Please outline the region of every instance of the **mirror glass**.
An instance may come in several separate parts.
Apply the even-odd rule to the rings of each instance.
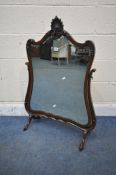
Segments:
[[[88,118],[84,98],[84,81],[87,68],[88,61],[89,55],[89,48],[85,47],[84,48],[80,48],[72,44],[65,36],[61,36],[61,37],[53,39],[52,37],[47,38],[45,42],[40,45],[32,46],[35,50],[32,53],[32,57],[33,77],[34,79],[33,84],[32,97],[31,95],[30,105],[32,110],[49,112],[63,117],[63,118],[67,118],[82,124],[88,124]]]

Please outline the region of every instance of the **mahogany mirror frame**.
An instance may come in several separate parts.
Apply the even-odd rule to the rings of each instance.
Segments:
[[[73,38],[68,32],[63,29],[63,24],[61,20],[57,16],[52,20],[51,25],[51,30],[46,33],[41,40],[36,42],[35,40],[31,39],[28,40],[26,45],[26,49],[27,53],[28,61],[26,64],[28,68],[28,70],[29,78],[27,91],[25,99],[25,108],[27,112],[29,115],[28,122],[24,127],[24,131],[27,130],[33,118],[34,119],[40,119],[40,117],[46,117],[63,122],[72,124],[73,125],[79,128],[83,133],[82,139],[80,143],[79,148],[80,151],[84,149],[84,147],[87,136],[90,132],[95,127],[96,123],[96,119],[92,101],[91,94],[91,89],[90,91],[91,85],[91,80],[93,72],[95,72],[95,69],[91,69],[92,64],[94,59],[95,51],[95,47],[92,41],[89,41],[89,40],[84,43],[80,43],[76,42]],[[84,87],[83,91],[84,95],[85,104],[87,112],[88,118],[88,123],[86,124],[81,124],[77,122],[67,118],[44,111],[36,110],[31,109],[31,107],[30,102],[33,89],[33,80],[34,82],[33,74],[32,59],[33,53],[37,52],[36,51],[36,47],[39,45],[40,45],[45,42],[48,37],[54,37],[52,38],[58,37],[63,35],[76,47],[82,48],[87,47],[89,47],[91,52],[91,53],[89,56],[89,61],[87,66],[86,75],[85,73]]]

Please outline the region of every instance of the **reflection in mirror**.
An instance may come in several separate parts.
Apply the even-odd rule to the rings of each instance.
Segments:
[[[45,42],[40,45],[36,45],[34,53],[32,56],[33,78],[34,77],[33,85],[33,89],[31,97],[30,105],[32,110],[39,111],[44,111],[52,113],[55,115],[62,116],[63,118],[67,118],[80,123],[81,124],[87,124],[88,122],[87,110],[86,109],[84,97],[84,83],[87,66],[88,61],[90,53],[89,47],[83,47],[85,48],[78,47],[71,43],[64,35],[54,39],[51,35]]]

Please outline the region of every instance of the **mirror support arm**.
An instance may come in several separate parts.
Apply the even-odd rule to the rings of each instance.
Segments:
[[[95,69],[91,69],[90,74],[90,78],[93,79],[93,73],[97,70]]]

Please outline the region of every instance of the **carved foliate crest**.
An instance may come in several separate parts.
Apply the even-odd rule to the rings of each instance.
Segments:
[[[51,27],[51,31],[53,36],[56,37],[60,37],[63,33],[63,26],[64,26],[61,20],[62,19],[60,19],[56,16],[53,20],[52,18]]]

